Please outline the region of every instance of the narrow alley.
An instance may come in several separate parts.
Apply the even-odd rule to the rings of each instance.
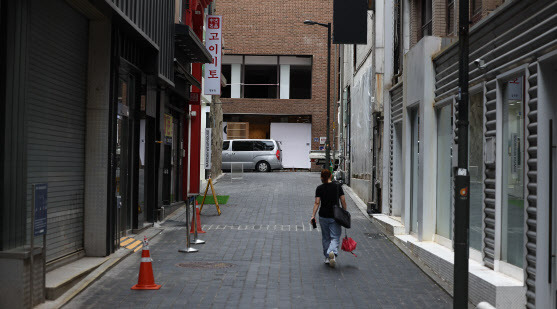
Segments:
[[[221,178],[216,185],[217,194],[230,196],[228,203],[220,206],[223,214],[219,217],[214,205],[203,206],[201,221],[206,234],[198,236],[207,243],[195,246],[200,252],[189,254],[177,252],[186,245],[184,208],[179,210],[161,225],[162,232],[149,243],[156,283],[162,285],[161,290],[135,291],[129,288],[137,282],[141,251],[135,253],[120,263],[64,307],[67,308],[112,308],[119,307],[140,308],[375,308],[450,308],[452,299],[448,294],[425,274],[364,216],[361,211],[347,195],[348,209],[352,216],[352,227],[347,234],[357,241],[356,257],[346,252],[340,252],[336,268],[332,268],[323,263],[320,232],[312,229],[309,223],[316,188],[320,183],[319,174],[306,172],[294,173],[248,173],[240,180],[231,181],[229,173]]]

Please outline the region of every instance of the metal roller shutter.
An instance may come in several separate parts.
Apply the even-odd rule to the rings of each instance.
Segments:
[[[390,109],[391,110],[390,117],[390,138],[389,149],[390,153],[389,172],[389,214],[392,214],[393,198],[393,189],[394,167],[393,156],[394,158],[394,125],[398,123],[402,122],[403,98],[403,85],[404,84],[400,83],[394,87],[390,91],[391,100],[390,101],[391,106]]]
[[[30,12],[30,29],[27,96],[27,115],[28,205],[31,205],[32,183],[48,183],[47,262],[83,249],[83,224],[85,157],[85,123],[86,87],[88,52],[88,20],[72,8],[64,0],[32,0]]]

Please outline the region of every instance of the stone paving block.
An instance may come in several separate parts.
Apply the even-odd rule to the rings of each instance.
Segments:
[[[151,242],[150,247],[156,284],[163,284],[159,291],[131,291],[130,287],[137,282],[141,251],[132,255],[115,267],[68,304],[67,308],[101,308],[128,307],[132,304],[142,307],[167,308],[398,308],[451,308],[452,299],[386,238],[375,236],[380,232],[347,197],[348,208],[352,215],[353,225],[347,234],[358,242],[356,257],[341,251],[335,270],[323,263],[320,231],[311,229],[309,222],[316,187],[320,182],[318,173],[296,173],[246,173],[243,180],[231,182],[228,175],[216,184],[217,194],[230,195],[229,203],[221,205],[222,215],[218,216],[214,207],[204,207],[201,216],[202,226],[208,232],[199,236],[207,243],[195,246],[200,252],[192,254],[179,253],[178,249],[185,247],[185,215],[183,209],[177,212],[162,225],[163,233]],[[195,263],[205,268],[178,267],[178,263]],[[228,267],[214,269],[207,265],[223,265],[227,263]]]

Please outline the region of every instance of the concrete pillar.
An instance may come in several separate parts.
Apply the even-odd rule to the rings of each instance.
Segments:
[[[91,256],[106,256],[108,252],[106,240],[107,234],[107,225],[108,175],[109,164],[108,159],[109,124],[110,82],[111,34],[111,24],[108,19],[102,20],[91,20],[89,30],[89,52],[87,110],[86,119],[87,123],[86,144],[86,158],[84,226],[84,243],[86,255]]]

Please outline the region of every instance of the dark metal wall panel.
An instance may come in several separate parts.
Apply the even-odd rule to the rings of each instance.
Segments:
[[[537,148],[537,58],[557,48],[557,2],[548,0],[536,1],[512,1],[485,21],[472,28],[470,39],[470,60],[481,59],[485,61],[486,69],[480,69],[471,62],[470,69],[470,81],[471,85],[485,81],[485,139],[496,137],[497,76],[523,64],[528,64],[525,87],[526,92],[525,101],[527,108],[527,204],[525,226],[525,272],[527,308],[535,308],[536,237],[537,233],[537,164],[538,157]],[[495,163],[485,163],[484,231],[483,246],[484,264],[493,269],[495,246],[495,195],[496,174]],[[436,101],[457,94],[458,72],[458,45],[455,44],[444,51],[434,59],[436,78]]]
[[[470,36],[470,84],[474,85],[484,80],[488,80],[505,71],[518,65],[531,62],[539,55],[556,48],[557,38],[557,17],[554,12],[557,8],[557,2],[549,0],[540,0],[536,1],[512,1],[507,3],[503,9],[494,15],[490,16],[488,20],[471,28]],[[458,44],[454,44],[433,59],[436,75],[436,100],[440,100],[457,93],[458,75]],[[485,61],[488,70],[481,70],[472,62],[478,58]]]
[[[0,250],[6,250],[26,245],[26,226],[25,181],[25,173],[26,151],[24,138],[25,124],[25,74],[27,66],[26,57],[27,48],[28,16],[27,12],[28,0],[2,0],[1,9],[0,42],[6,43],[0,46],[1,65],[0,70],[0,123],[1,144],[0,151],[0,170],[2,179],[0,183]]]
[[[153,41],[159,46],[158,62],[158,72],[159,76],[173,83],[174,75],[174,21],[175,5],[174,0],[106,0],[110,1],[120,9],[134,24],[137,28],[148,36]]]
[[[88,51],[88,20],[62,0],[43,1],[39,0],[31,0],[30,12],[29,60],[26,103],[27,103],[27,201],[30,206],[32,197],[32,183],[48,183],[48,209],[47,260],[49,261],[77,251],[83,248],[85,157],[85,144],[86,122],[85,116]]]

